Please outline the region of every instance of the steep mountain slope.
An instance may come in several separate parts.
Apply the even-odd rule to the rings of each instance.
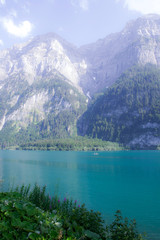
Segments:
[[[66,80],[76,87],[80,89],[79,84],[79,80],[81,75],[85,73],[86,66],[84,60],[80,58],[76,51],[76,47],[70,44],[55,34],[50,33],[42,36],[38,36],[25,43],[20,45],[16,45],[10,49],[0,52],[0,87],[3,87],[6,79],[18,74],[21,74],[30,86],[38,77],[42,77],[49,73],[57,72],[64,76]]]
[[[121,74],[129,68],[136,64],[140,64],[144,65],[148,63],[154,64],[160,66],[160,15],[147,15],[142,17],[141,17],[134,21],[129,22],[126,26],[121,32],[109,35],[104,39],[100,39],[95,43],[84,46],[82,46],[79,50],[81,54],[85,59],[88,66],[86,74],[86,78],[83,78],[81,84],[83,89],[88,92],[92,95],[97,92],[112,85]]]
[[[1,101],[0,110],[1,116],[4,116],[1,121],[0,142],[1,147],[5,147],[12,144],[18,144],[39,139],[46,138],[61,138],[75,136],[77,135],[76,123],[78,119],[86,109],[87,102],[86,101],[86,97],[75,88],[71,84],[67,83],[64,77],[60,75],[49,75],[44,78],[40,79],[36,82],[30,86],[26,87],[21,91],[20,90],[8,92],[2,89],[0,91]]]
[[[95,138],[95,137],[107,140],[120,142],[132,148],[156,148],[160,143],[160,69],[158,69],[154,66],[150,65],[146,65],[145,67],[135,67],[124,73],[112,87],[108,88],[106,92],[90,105],[88,109],[79,122],[79,132]]]
[[[24,131],[26,136],[29,139],[33,137],[38,138],[43,137],[46,125],[49,132],[45,133],[46,137],[53,137],[71,136],[76,134],[76,121],[85,109],[87,103],[85,97],[79,84],[80,77],[85,73],[86,66],[84,61],[76,54],[76,48],[55,34],[47,34],[47,35],[35,37],[28,42],[0,52],[0,130],[1,144],[11,139],[13,143],[14,136],[19,135],[23,135]],[[15,136],[15,142],[17,141]]]

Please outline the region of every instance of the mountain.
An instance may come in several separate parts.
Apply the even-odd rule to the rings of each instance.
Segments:
[[[93,104],[95,94],[101,94],[109,91],[113,88],[117,88],[117,82],[119,77],[125,82],[131,78],[134,83],[134,77],[129,72],[124,79],[120,76],[129,69],[136,74],[138,70],[131,67],[135,66],[139,66],[143,68],[146,64],[152,64],[158,68],[160,65],[160,15],[146,15],[128,23],[121,32],[109,35],[105,39],[101,39],[94,43],[78,48],[69,43],[59,36],[53,33],[35,37],[24,43],[16,45],[9,49],[6,49],[0,52],[0,143],[1,147],[13,144],[18,144],[29,141],[34,141],[38,139],[50,138],[63,138],[77,136],[77,120],[78,122],[78,130],[80,135],[86,134],[94,136],[91,125],[95,120],[94,116],[97,115],[95,111],[101,110],[100,114],[101,120],[105,119],[106,111],[110,112],[104,101],[100,102],[99,97],[94,103],[97,107],[91,111]],[[156,120],[147,118],[146,126],[153,126],[150,129],[150,135],[154,137],[158,122],[156,114]],[[123,112],[123,108],[128,109],[127,101],[121,103],[122,109],[116,103],[112,109],[115,114],[115,120],[118,112]],[[126,143],[123,139],[123,131],[119,130],[119,137],[108,136],[104,138]],[[107,99],[108,103],[113,101],[113,96],[116,102],[119,95],[110,93]],[[148,94],[153,93],[152,86],[146,82],[148,89]],[[130,136],[127,141],[131,143],[136,137]],[[106,106],[104,109],[100,106],[98,110],[98,103]],[[139,132],[144,129],[144,125],[140,125]],[[119,129],[118,121],[113,127]],[[152,146],[152,141],[148,140],[148,147],[150,142]],[[155,143],[159,144],[159,140],[155,140]],[[150,73],[154,72],[151,66]],[[128,115],[128,119],[134,116]],[[130,120],[134,127],[134,121]],[[158,94],[156,100],[158,105]],[[97,135],[99,130],[96,127]],[[131,88],[136,87],[131,84]],[[88,115],[88,120],[84,117]],[[142,69],[142,71],[150,71]],[[121,86],[125,87],[121,82]],[[89,107],[87,111],[87,103]],[[128,129],[126,124],[125,129]],[[90,118],[90,125],[88,122]],[[159,75],[157,74],[156,80]]]
[[[82,114],[86,109],[87,102],[86,101],[86,97],[70,84],[66,80],[63,76],[59,75],[49,75],[44,78],[40,79],[30,86],[26,86],[24,81],[20,90],[20,88],[11,89],[7,92],[8,89],[1,89],[0,92],[0,113],[2,117],[1,124],[0,138],[1,147],[5,147],[9,145],[20,144],[29,141],[34,141],[38,139],[49,138],[64,138],[78,135],[76,125],[77,120]],[[19,85],[18,81],[20,77],[15,84]]]
[[[121,75],[121,76],[112,87],[108,88],[104,94],[98,97],[89,107],[79,121],[79,132],[83,135],[87,135],[91,137],[122,143],[130,148],[137,149],[153,149],[160,145],[160,69],[152,65],[147,65],[143,67],[134,67]]]
[[[75,50],[76,48],[55,34],[46,34],[48,35],[36,37],[28,42],[0,52],[0,133],[1,143],[12,142],[17,142],[17,139],[24,139],[28,140],[46,137],[64,137],[76,135],[76,121],[86,108],[87,100],[83,93],[79,83],[80,76],[84,74],[85,70],[85,64],[81,58],[77,54]]]
[[[4,50],[0,52],[0,87],[2,88],[7,79],[13,76],[17,75],[21,75],[28,85],[32,85],[37,79],[45,76],[49,73],[53,73],[57,72],[64,76],[69,83],[80,89],[79,84],[79,80],[81,75],[85,73],[86,66],[84,60],[80,58],[76,51],[76,47],[67,42],[57,35],[52,33],[40,36],[38,36],[23,44],[15,45],[10,49]]]
[[[146,15],[133,21],[129,22],[126,26],[121,32],[109,35],[104,39],[100,39],[95,43],[83,46],[78,50],[86,61],[88,67],[86,73],[86,78],[83,79],[81,83],[83,89],[91,95],[108,87],[112,85],[123,72],[134,65],[140,64],[144,65],[148,63],[154,64],[158,66],[160,65],[160,15]]]

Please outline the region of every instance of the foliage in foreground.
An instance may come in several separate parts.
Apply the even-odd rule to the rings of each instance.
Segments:
[[[128,218],[123,219],[123,218],[120,211],[118,210],[115,215],[115,219],[108,228],[110,236],[109,240],[110,239],[115,240],[143,240],[142,235],[138,233],[137,229],[136,228],[136,221],[134,220],[129,221]]]
[[[0,196],[0,240],[19,239],[36,239],[40,240],[47,239],[60,239],[61,231],[61,224],[58,220],[56,215],[48,212],[44,212],[44,211],[38,208],[33,204],[28,201],[24,200],[18,193],[1,193]]]
[[[63,227],[63,231],[67,237],[77,237],[76,239],[82,238],[83,240],[82,236],[89,235],[96,237],[96,239],[105,239],[105,233],[104,222],[101,217],[101,216],[100,212],[88,211],[83,203],[81,206],[77,204],[77,201],[73,201],[66,198],[63,199],[65,200],[60,200],[57,195],[51,198],[50,196],[46,194],[46,187],[41,188],[37,185],[36,184],[32,190],[30,190],[30,186],[27,187],[23,186],[21,188],[17,188],[16,191],[20,193],[22,197],[23,197],[45,211],[48,211],[56,213],[61,219],[61,220]],[[83,238],[86,239],[88,238]]]
[[[52,198],[46,194],[46,187],[41,188],[35,184],[34,189],[30,190],[30,186],[24,186],[8,193],[0,193],[0,239],[4,240],[13,239],[26,239],[49,240],[53,239],[62,240],[109,240],[143,240],[142,236],[136,231],[136,222],[125,219],[122,218],[120,211],[117,211],[114,222],[106,227],[100,213],[87,210],[84,204],[82,206],[78,205],[76,201],[69,200],[65,198],[63,201],[56,196]]]

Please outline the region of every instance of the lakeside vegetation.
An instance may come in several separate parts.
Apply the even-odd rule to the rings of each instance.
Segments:
[[[127,218],[123,218],[120,211],[116,212],[114,221],[109,225],[106,226],[101,216],[101,213],[91,210],[87,210],[84,204],[80,205],[75,201],[64,198],[62,201],[57,195],[51,198],[46,192],[46,188],[45,186],[41,188],[36,184],[31,190],[30,186],[25,186],[23,185],[19,188],[17,188],[8,192],[4,192],[0,193],[0,239],[4,240],[13,239],[52,240],[91,240],[143,240],[142,235],[138,233],[135,220],[129,221]]]
[[[7,149],[27,150],[38,150],[57,151],[115,151],[124,150],[124,147],[120,145],[117,143],[107,141],[103,141],[100,139],[94,139],[83,137],[74,137],[76,138],[52,139],[47,139],[36,141],[25,143],[18,146],[11,146]]]

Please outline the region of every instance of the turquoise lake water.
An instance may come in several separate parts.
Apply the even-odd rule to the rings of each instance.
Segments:
[[[139,230],[148,234],[148,239],[153,240],[160,240],[160,151],[132,151],[110,152],[100,152],[96,154],[93,152],[58,152],[36,151],[0,151],[0,178],[5,181],[0,185],[0,189],[4,190],[10,186],[15,186],[23,184],[34,184],[35,182],[41,185],[47,185],[48,192],[52,195],[58,192],[63,197],[70,197],[78,201],[79,204],[84,203],[88,208],[101,211],[104,219],[109,223],[113,220],[115,211],[121,209],[123,216],[136,219]]]

